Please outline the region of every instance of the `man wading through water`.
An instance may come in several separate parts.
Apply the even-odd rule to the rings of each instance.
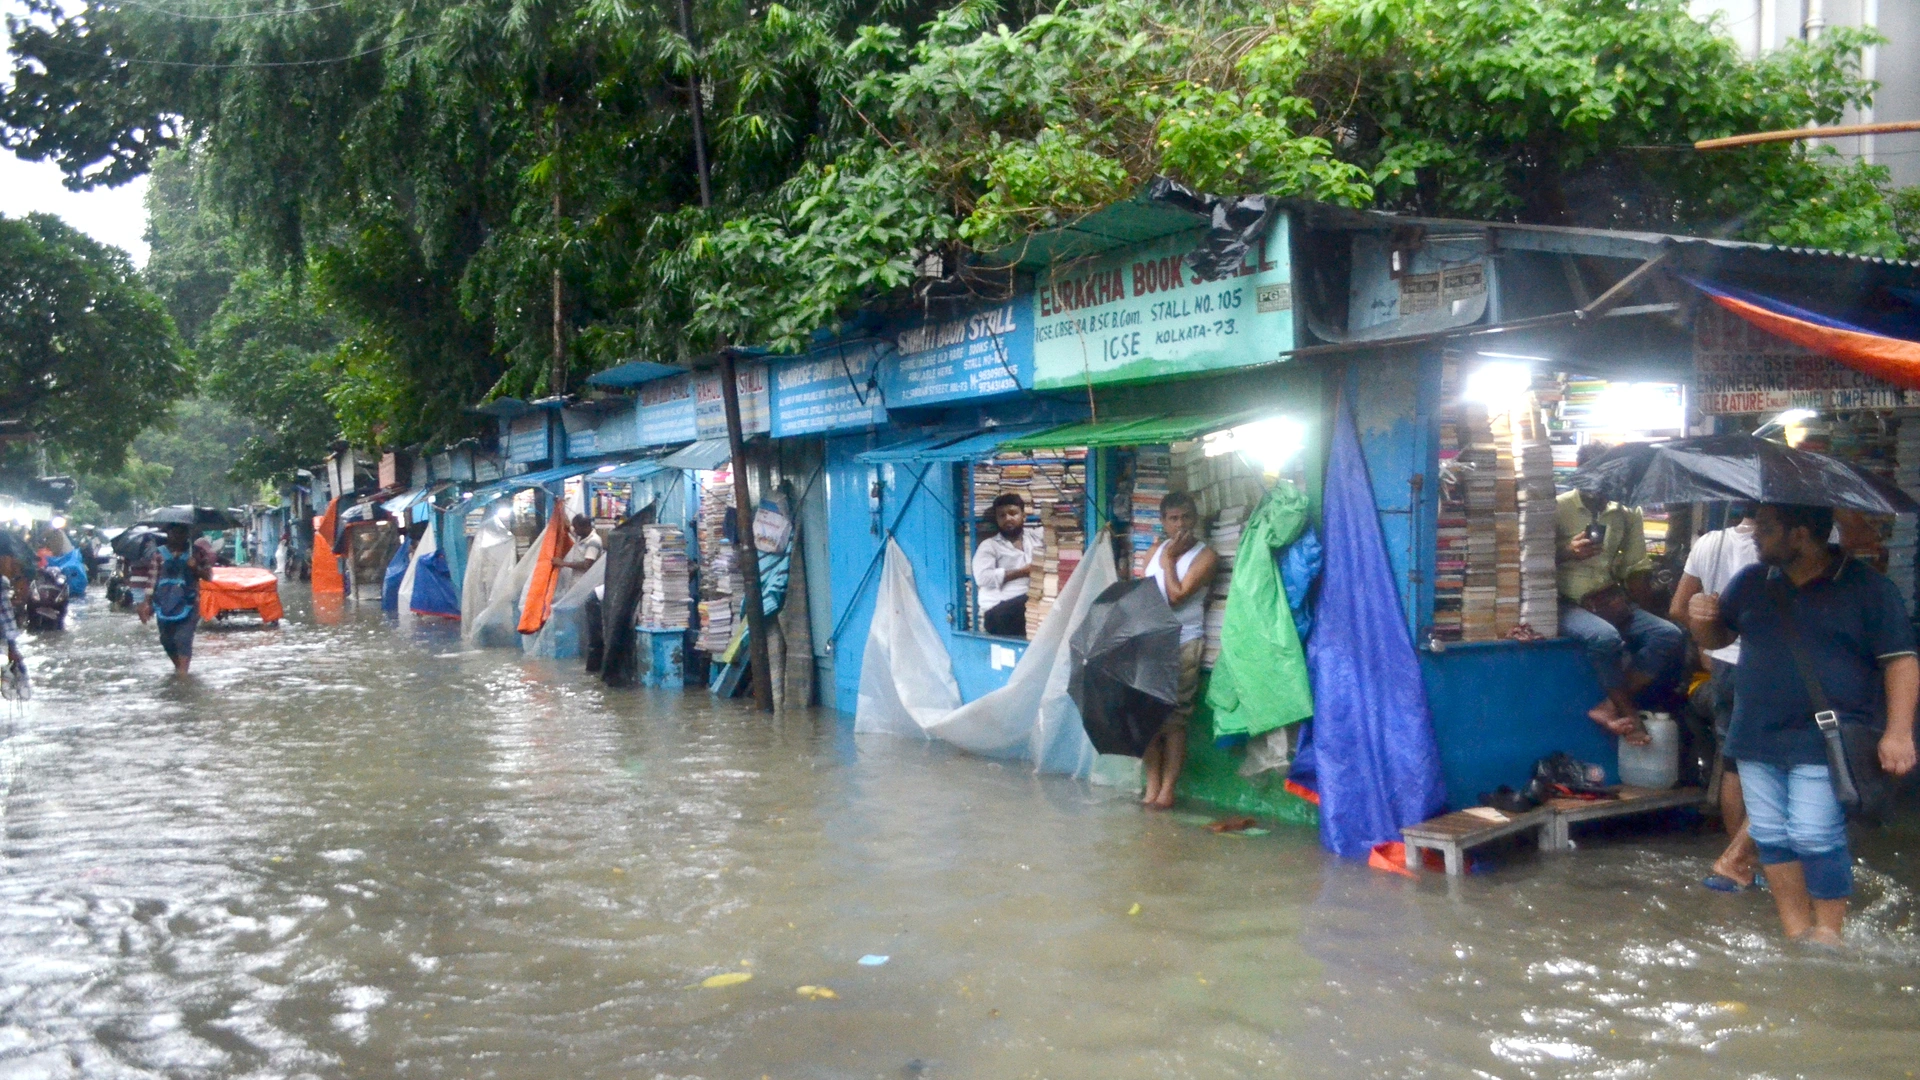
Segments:
[[[1722,596],[1701,592],[1689,601],[1688,620],[1696,642],[1704,649],[1724,648],[1738,638],[1742,644],[1735,673],[1735,704],[1725,752],[1738,762],[1750,832],[1788,939],[1828,946],[1839,946],[1853,877],[1844,812],[1834,792],[1809,680],[1815,680],[1830,709],[1853,721],[1885,728],[1877,747],[1880,764],[1888,774],[1903,776],[1915,767],[1914,721],[1920,686],[1913,634],[1899,590],[1886,577],[1827,544],[1834,513],[1825,507],[1765,504],[1758,508],[1753,536],[1761,563],[1735,574]]]
[[[199,617],[199,582],[210,578],[214,559],[209,544],[191,542],[189,528],[183,524],[169,524],[166,529],[166,543],[154,552],[153,587],[148,600],[140,605],[138,613],[143,624],[150,617],[157,621],[161,643],[179,675],[188,674]]]

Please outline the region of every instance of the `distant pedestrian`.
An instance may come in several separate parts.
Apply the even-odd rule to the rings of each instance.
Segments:
[[[180,676],[188,673],[199,619],[199,583],[212,577],[213,555],[209,544],[191,541],[188,527],[183,524],[169,524],[166,529],[166,543],[157,549],[152,556],[152,588],[148,601],[140,605],[139,616],[143,624],[151,617],[157,622],[162,646]]]
[[[1838,946],[1854,878],[1843,809],[1834,793],[1822,735],[1814,719],[1815,683],[1830,708],[1844,719],[1885,729],[1877,745],[1880,764],[1890,775],[1904,775],[1915,767],[1914,721],[1920,697],[1920,666],[1904,602],[1896,586],[1872,568],[1827,544],[1834,513],[1823,507],[1762,504],[1756,514],[1754,538],[1761,563],[1738,573],[1720,597],[1704,591],[1691,598],[1688,614],[1691,631],[1701,648],[1718,649],[1740,641],[1734,710],[1726,750],[1739,764],[1750,831],[1788,939]]]

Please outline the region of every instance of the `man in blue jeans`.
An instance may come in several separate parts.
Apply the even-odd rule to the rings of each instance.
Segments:
[[[1813,719],[1815,709],[1789,634],[1797,637],[1829,706],[1844,718],[1885,727],[1877,749],[1882,768],[1902,776],[1915,766],[1914,720],[1920,697],[1920,667],[1904,601],[1888,578],[1827,544],[1834,516],[1828,508],[1763,503],[1756,514],[1754,538],[1761,562],[1736,574],[1721,596],[1700,592],[1689,603],[1688,622],[1702,648],[1722,648],[1738,637],[1742,646],[1735,674],[1735,706],[1725,752],[1738,761],[1751,834],[1788,939],[1838,946],[1853,875],[1844,813],[1833,793],[1823,739]]]
[[[1646,549],[1642,513],[1591,492],[1575,490],[1560,495],[1556,501],[1557,577],[1561,599],[1560,632],[1583,643],[1605,697],[1588,712],[1591,720],[1630,743],[1643,744],[1649,740],[1638,711],[1677,686],[1685,663],[1685,637],[1678,627],[1648,611],[1650,559]],[[1581,448],[1581,464],[1606,447],[1597,444]]]

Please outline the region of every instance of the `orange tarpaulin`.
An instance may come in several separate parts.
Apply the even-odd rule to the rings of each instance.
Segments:
[[[555,562],[565,558],[573,545],[564,502],[556,501],[553,513],[537,544],[539,556],[535,559],[522,601],[518,631],[522,634],[537,634],[549,619],[560,571]]]
[[[316,596],[345,594],[346,585],[332,543],[338,512],[338,497],[329,502],[326,513],[314,521],[314,537],[310,578],[312,590]]]
[[[200,612],[202,619],[211,619],[230,611],[255,611],[263,622],[275,622],[281,619],[283,612],[277,589],[277,579],[271,571],[255,567],[215,567],[211,579],[200,583]]]

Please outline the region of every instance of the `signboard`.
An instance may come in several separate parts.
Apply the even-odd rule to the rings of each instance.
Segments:
[[[561,415],[567,458],[572,459],[591,457],[598,453],[596,446],[597,429],[602,416],[595,410],[572,408],[562,410]]]
[[[996,307],[943,319],[916,319],[894,334],[896,352],[882,363],[880,385],[887,407],[898,408],[1011,394],[1034,385],[1033,299],[1023,295]]]
[[[820,349],[807,356],[773,364],[771,434],[776,438],[884,424],[887,418],[881,390],[869,385],[882,346],[874,342]]]
[[[596,432],[596,452],[603,454],[637,449],[641,444],[636,403],[629,401],[620,404],[600,416]]]
[[[646,446],[691,442],[696,438],[696,424],[693,379],[692,375],[679,375],[647,382],[639,387],[638,428],[640,444]]]
[[[1712,303],[1702,303],[1694,321],[1695,400],[1701,412],[1708,415],[1776,412],[1791,408],[1807,408],[1823,412],[1920,406],[1920,392],[1904,389],[1848,367],[1764,331]]]
[[[1034,388],[1061,389],[1100,383],[1134,381],[1180,373],[1233,368],[1272,360],[1295,345],[1287,218],[1278,216],[1258,257],[1252,252],[1234,275],[1211,281],[1197,280],[1183,257],[1200,243],[1201,233],[1183,234],[1089,259],[1058,265],[1039,280],[1032,300]]]
[[[769,432],[771,416],[768,371],[765,363],[750,363],[736,366],[736,377],[743,435]],[[722,382],[718,372],[705,372],[694,378],[696,432],[699,439],[728,438]]]
[[[517,464],[543,462],[551,456],[546,412],[542,411],[516,417],[510,422],[508,436],[508,461]]]

